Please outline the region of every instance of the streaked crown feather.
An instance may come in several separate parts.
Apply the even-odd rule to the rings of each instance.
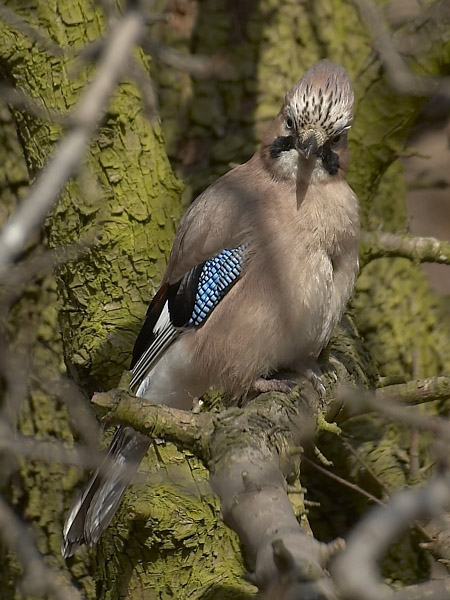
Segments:
[[[353,118],[353,107],[354,95],[347,72],[343,67],[328,60],[321,60],[310,68],[290,91],[285,96],[285,113],[295,121],[298,128],[304,129],[315,128],[321,129],[328,137],[339,134],[351,125]]]

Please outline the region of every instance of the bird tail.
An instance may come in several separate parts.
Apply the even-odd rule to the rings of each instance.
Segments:
[[[104,462],[95,472],[84,489],[79,494],[73,504],[64,525],[61,551],[65,558],[70,557],[78,547],[84,544],[89,546],[94,545],[110,523],[128,486],[133,478],[151,442],[149,438],[129,427],[119,426],[115,433]]]

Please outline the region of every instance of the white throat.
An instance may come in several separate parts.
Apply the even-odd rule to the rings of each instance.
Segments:
[[[298,179],[310,183],[318,183],[328,179],[331,176],[323,166],[322,162],[319,158],[312,156],[308,159],[303,156],[295,149],[290,150],[282,152],[275,161],[277,169],[284,178],[294,181]]]

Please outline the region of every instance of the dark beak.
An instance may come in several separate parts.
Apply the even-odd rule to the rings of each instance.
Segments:
[[[304,142],[299,141],[297,145],[297,149],[302,152],[307,159],[313,154],[317,154],[318,150],[318,146],[316,138],[313,134],[310,137],[303,141]]]

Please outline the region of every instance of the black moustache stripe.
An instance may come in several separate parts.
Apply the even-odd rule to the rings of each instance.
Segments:
[[[292,135],[288,136],[280,136],[276,138],[270,147],[270,157],[273,159],[277,159],[281,154],[281,153],[295,149],[295,137]]]
[[[282,153],[296,148],[296,140],[295,136],[292,135],[288,136],[278,136],[270,146],[270,156],[273,160],[279,158]],[[319,149],[318,154],[322,161],[324,167],[330,175],[335,175],[338,171],[340,165],[338,154],[331,149],[328,145],[324,145]]]
[[[339,162],[339,158],[338,154],[333,151],[328,145],[323,145],[318,154],[322,160],[323,167],[325,168],[330,175],[335,175],[338,171],[340,163]]]

